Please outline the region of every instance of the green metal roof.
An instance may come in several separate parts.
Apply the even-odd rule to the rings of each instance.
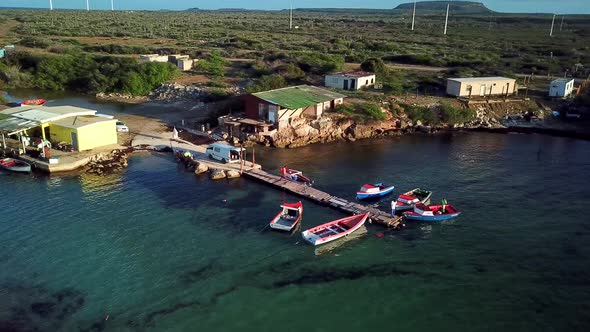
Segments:
[[[253,93],[253,95],[270,103],[278,105],[288,109],[294,109],[292,110],[303,108],[325,102],[346,97],[345,95],[340,94],[324,89],[312,86],[305,85],[296,86],[256,93]]]

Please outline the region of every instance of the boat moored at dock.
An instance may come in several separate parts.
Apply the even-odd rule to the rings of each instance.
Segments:
[[[31,171],[31,166],[29,163],[19,160],[11,158],[5,158],[0,160],[0,167],[9,171],[21,173],[30,173]]]
[[[363,226],[369,215],[369,213],[364,213],[332,221],[312,228],[302,232],[302,237],[308,242],[314,245],[318,245],[330,242],[351,234]]]
[[[303,175],[301,171],[296,170],[287,168],[283,166],[280,170],[282,175],[284,178],[310,186],[314,183],[311,179]]]
[[[414,206],[414,211],[407,211],[402,214],[407,219],[411,220],[424,221],[442,221],[454,218],[460,215],[461,212],[456,209],[450,204],[434,205],[426,205],[419,203]]]
[[[362,199],[382,197],[387,195],[393,192],[395,186],[388,186],[382,183],[378,183],[374,184],[366,184],[362,186],[356,195],[357,199]]]
[[[432,194],[432,191],[423,190],[419,188],[417,188],[402,194],[398,197],[396,206],[396,210],[409,210],[413,208],[416,204],[420,203],[425,204],[429,204],[430,198]]]
[[[297,224],[301,221],[303,210],[303,205],[301,201],[300,201],[296,203],[286,203],[281,205],[282,211],[277,214],[269,224],[272,229],[291,232]]]

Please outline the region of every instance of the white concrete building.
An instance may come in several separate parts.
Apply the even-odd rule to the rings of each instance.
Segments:
[[[168,56],[166,55],[150,54],[146,54],[148,55],[140,55],[139,58],[140,61],[153,62],[168,62]]]
[[[356,72],[340,73],[330,74],[325,76],[325,86],[339,89],[356,91],[366,86],[374,86],[376,78],[375,74],[367,72],[358,71]]]
[[[514,79],[503,77],[474,77],[470,78],[449,78],[447,81],[447,94],[458,97],[474,97],[497,96],[508,96],[516,93],[516,80]]]
[[[552,81],[550,85],[549,92],[549,97],[559,97],[563,98],[567,97],[573,93],[574,87],[574,79],[567,79],[563,78],[561,79],[557,79]]]
[[[182,71],[187,71],[192,69],[194,64],[194,60],[192,59],[188,59],[188,58],[186,59],[181,59],[177,60],[177,67]]]

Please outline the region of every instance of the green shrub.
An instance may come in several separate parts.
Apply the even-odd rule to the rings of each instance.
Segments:
[[[439,124],[439,119],[437,114],[426,107],[420,106],[412,106],[406,105],[404,108],[405,113],[411,120],[415,122],[419,120],[425,124],[434,125]]]
[[[387,72],[387,68],[385,64],[382,59],[378,58],[371,58],[361,63],[361,69],[364,71],[376,73],[385,75]]]
[[[262,76],[256,83],[248,87],[247,90],[249,93],[253,93],[281,88],[287,86],[287,82],[283,76],[276,74],[271,75]]]
[[[218,77],[223,77],[225,73],[225,68],[226,62],[223,58],[218,51],[214,51],[205,59],[200,60],[198,63],[197,68],[203,72],[211,76]]]
[[[319,53],[304,53],[296,57],[299,67],[305,72],[323,75],[324,74],[341,70],[344,64],[344,58],[339,55],[334,55]]]
[[[450,125],[467,123],[471,121],[476,117],[473,111],[469,109],[456,108],[448,104],[442,103],[439,108],[442,121]]]
[[[340,113],[349,117],[353,118],[358,121],[367,121],[371,120],[382,121],[387,119],[386,113],[385,115],[379,106],[373,103],[353,103],[351,104],[344,104],[338,105],[335,109],[336,112]]]

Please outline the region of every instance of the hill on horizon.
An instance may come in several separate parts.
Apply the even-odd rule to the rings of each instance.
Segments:
[[[495,12],[486,7],[483,3],[470,1],[420,1],[416,3],[416,10],[429,11],[446,11],[447,4],[450,4],[450,10],[457,14],[490,14]],[[413,10],[414,2],[410,2],[401,4],[394,8],[394,10]]]

